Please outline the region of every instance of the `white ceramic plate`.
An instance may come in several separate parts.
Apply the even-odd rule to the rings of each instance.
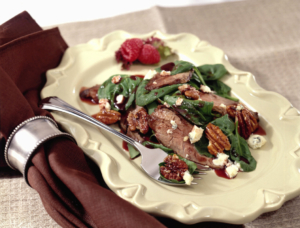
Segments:
[[[183,223],[190,224],[206,221],[214,221],[238,224],[242,224],[252,221],[262,213],[278,209],[286,201],[300,194],[300,123],[299,112],[283,97],[276,93],[266,91],[259,87],[251,73],[241,71],[233,67],[229,62],[223,51],[213,46],[191,34],[168,35],[157,31],[142,35],[132,34],[122,31],[116,31],[100,39],[94,39],[88,43],[69,48],[65,53],[59,66],[47,72],[47,83],[41,93],[41,97],[57,96],[91,116],[98,111],[98,106],[92,106],[82,102],[79,98],[79,91],[82,86],[90,86],[103,83],[109,76],[120,73],[137,74],[145,74],[149,69],[153,69],[157,66],[133,65],[128,73],[121,70],[121,66],[115,62],[114,53],[127,38],[137,37],[142,38],[153,36],[163,39],[178,55],[165,61],[165,63],[177,59],[190,61],[197,65],[223,63],[230,74],[221,79],[232,88],[232,94],[237,97],[250,108],[260,113],[260,123],[267,133],[267,143],[262,149],[251,152],[257,161],[257,167],[255,171],[247,173],[241,173],[234,179],[230,180],[219,177],[212,171],[195,185],[184,187],[173,187],[159,184],[147,177],[140,167],[140,158],[130,161],[128,153],[122,149],[122,141],[74,117],[59,113],[55,114],[56,120],[69,132],[74,135],[79,145],[99,166],[107,185],[118,195],[143,210],[152,214],[170,217]]]

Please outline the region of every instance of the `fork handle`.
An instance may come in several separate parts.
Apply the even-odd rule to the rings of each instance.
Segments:
[[[120,132],[119,132],[112,128],[90,116],[82,112],[70,105],[68,103],[57,97],[49,97],[40,101],[39,106],[43,109],[50,110],[59,111],[70,114],[84,120],[97,126],[102,129],[107,131],[122,139],[128,143],[138,148],[141,144],[124,134]]]

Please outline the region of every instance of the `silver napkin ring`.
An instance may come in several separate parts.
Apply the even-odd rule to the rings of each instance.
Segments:
[[[27,184],[29,185],[27,177],[27,172],[29,167],[30,161],[34,154],[34,151],[43,143],[51,139],[58,137],[66,137],[75,142],[76,142],[72,135],[60,131],[55,121],[49,117],[43,116],[38,116],[28,119],[17,126],[11,134],[8,139],[5,146],[4,154],[6,162],[11,169],[19,170],[23,175]]]

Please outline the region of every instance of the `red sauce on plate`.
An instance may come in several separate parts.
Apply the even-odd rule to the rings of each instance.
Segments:
[[[124,141],[123,142],[122,146],[124,150],[129,151],[128,147],[128,143]]]
[[[227,179],[234,179],[236,176],[232,178],[229,178],[226,173],[225,171],[225,167],[224,169],[215,169],[215,172],[217,176]]]
[[[163,64],[165,65],[161,66],[161,70],[170,71],[172,71],[175,65],[173,62],[169,62],[171,63]]]
[[[225,172],[225,169],[216,169],[214,170],[217,176],[227,179],[230,179]]]
[[[79,96],[82,102],[84,102],[91,105],[97,105],[98,103],[98,99],[88,98],[84,97],[84,94],[82,92],[87,89],[89,88],[87,87],[82,87],[80,90]]]
[[[266,131],[259,125],[257,129],[253,132],[253,134],[262,135],[266,135]]]

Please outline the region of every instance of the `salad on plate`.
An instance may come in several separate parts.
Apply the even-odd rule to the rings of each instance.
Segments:
[[[207,166],[215,170],[218,175],[230,179],[236,177],[239,172],[250,172],[255,170],[257,162],[251,154],[249,147],[256,150],[265,144],[264,131],[259,125],[258,113],[253,111],[230,94],[231,88],[224,83],[220,79],[228,73],[223,64],[207,64],[198,66],[186,61],[178,60],[163,65],[151,70],[145,75],[116,74],[109,77],[104,83],[88,88],[82,88],[80,94],[81,99],[99,105],[100,111],[92,116],[105,124],[119,123],[122,132],[146,146],[152,148],[160,148],[166,152],[166,158],[158,166],[162,178],[172,182],[191,183],[191,174],[196,173],[197,167]],[[170,49],[157,39],[152,37],[143,42],[139,39],[135,38],[125,41],[116,53],[117,62],[121,59],[123,69],[127,69],[136,61],[141,61],[145,64],[152,64],[157,63],[157,53],[153,54],[156,62],[150,61],[154,51],[144,52],[145,45],[150,45],[148,40],[153,40],[163,46],[158,47],[171,54]],[[131,159],[139,156],[139,152],[130,144],[123,147],[128,150]]]

